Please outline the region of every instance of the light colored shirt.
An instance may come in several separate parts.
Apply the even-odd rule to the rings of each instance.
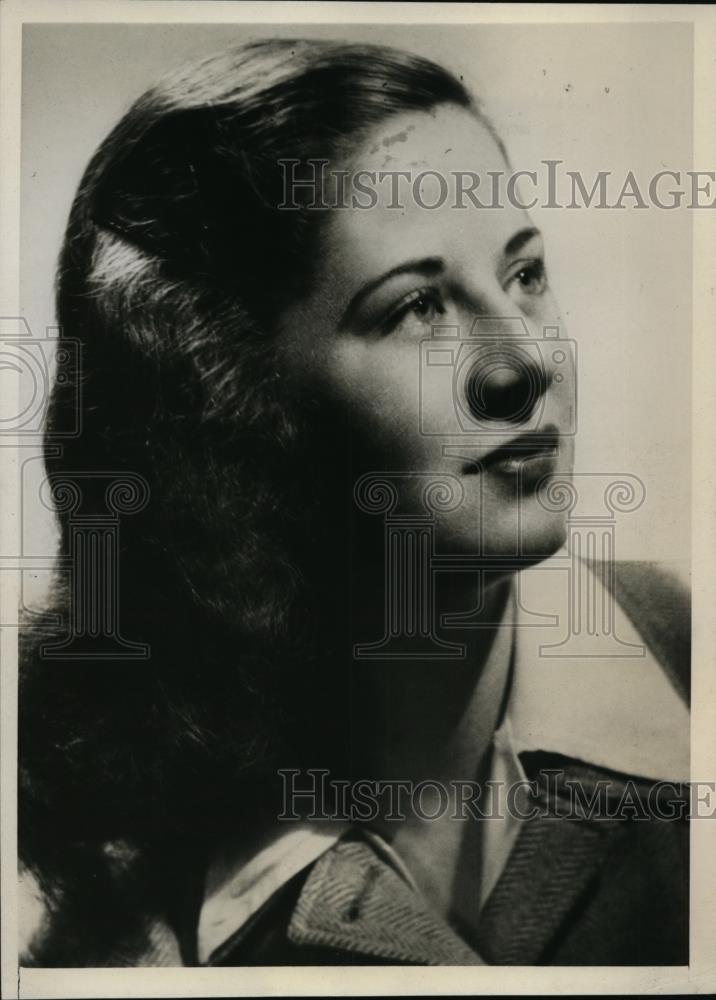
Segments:
[[[559,654],[565,651],[558,644],[569,634],[569,556],[563,549],[548,560],[517,575],[515,595],[505,626],[514,629],[513,674],[504,717],[493,738],[490,781],[503,795],[510,785],[527,780],[518,755],[534,750],[555,753],[617,772],[657,780],[685,782],[689,779],[689,711],[633,625],[596,577],[592,577],[590,594],[596,606],[611,608],[611,633],[621,644],[611,643],[607,656],[596,634],[578,657]],[[277,822],[258,843],[225,849],[210,866],[198,928],[198,957],[202,964],[282,887],[326,852],[351,828],[348,822],[337,820]],[[480,903],[484,903],[503,871],[522,822],[501,804],[498,818],[484,822]],[[419,891],[405,864],[386,840],[375,833],[363,830],[375,849],[415,891]]]

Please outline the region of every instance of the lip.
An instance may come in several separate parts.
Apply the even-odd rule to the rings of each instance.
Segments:
[[[560,436],[555,425],[551,425],[536,431],[529,431],[517,436],[502,444],[476,462],[464,467],[465,474],[474,474],[494,470],[503,474],[515,475],[533,468],[533,462],[537,460],[550,466],[559,453]]]

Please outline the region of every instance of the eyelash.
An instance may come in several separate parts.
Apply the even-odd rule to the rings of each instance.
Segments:
[[[528,295],[542,295],[547,288],[548,282],[546,268],[544,261],[540,258],[536,258],[522,263],[519,268],[508,280],[506,286],[506,291],[515,281],[519,281],[522,292]],[[521,280],[521,276],[527,276],[529,281],[535,281],[539,284],[537,290],[529,290]]]
[[[384,336],[397,329],[400,325],[419,304],[428,301],[432,304],[438,315],[444,315],[445,309],[442,298],[436,290],[431,288],[423,288],[413,293],[391,313],[381,326],[381,331]],[[520,268],[510,276],[505,285],[505,290],[509,289],[517,281],[523,293],[532,296],[542,295],[548,286],[548,282],[545,263],[540,257],[520,263]],[[527,286],[531,282],[537,282],[537,288],[529,290]],[[426,322],[422,317],[417,317]]]
[[[381,328],[384,335],[394,331],[416,308],[420,303],[429,302],[439,315],[443,315],[445,310],[442,298],[436,290],[431,288],[423,288],[413,293],[387,317]],[[427,324],[429,322],[416,314],[416,318]]]

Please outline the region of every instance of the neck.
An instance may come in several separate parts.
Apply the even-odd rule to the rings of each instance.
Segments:
[[[511,630],[499,626],[512,595],[510,578],[495,583],[485,592],[480,613],[471,616],[470,628],[453,628],[441,634],[452,643],[464,645],[464,656],[458,660],[437,658],[361,660],[352,662],[350,757],[354,776],[380,780],[435,781],[474,780],[497,724],[508,679],[511,656]],[[470,610],[477,605],[477,589],[472,574],[455,574],[441,582],[436,595],[436,622],[444,613]],[[363,614],[357,634],[381,636],[383,630],[374,622],[372,633]]]

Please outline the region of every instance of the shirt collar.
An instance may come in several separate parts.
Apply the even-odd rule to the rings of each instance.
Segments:
[[[260,842],[249,845],[233,843],[224,847],[211,862],[207,878],[204,900],[199,917],[197,949],[199,964],[205,964],[213,952],[252,917],[271,896],[294,876],[310,865],[337,842],[350,826],[346,822],[332,821],[279,823],[277,819],[275,826],[264,832]]]
[[[612,634],[622,642],[621,655],[605,656],[596,635],[581,648],[582,656],[563,656],[565,645],[557,645],[568,633],[573,566],[570,554],[564,548],[544,562],[519,574],[516,580],[512,622],[514,633],[512,680],[503,720],[494,735],[490,782],[498,797],[497,819],[485,822],[483,833],[483,869],[480,900],[484,904],[502,873],[520,828],[520,821],[506,806],[506,790],[527,780],[519,754],[531,751],[549,752],[623,774],[659,780],[688,781],[690,765],[688,708],[668,681],[666,674],[642,640],[636,628],[598,578],[585,566],[594,606],[611,609]],[[557,628],[546,629],[543,624],[556,615]]]
[[[609,643],[610,651],[605,655],[605,645],[596,634],[581,647],[579,656],[564,655],[569,646],[557,644],[567,636],[570,608],[571,556],[563,550],[543,563],[520,574],[516,618],[515,667],[507,711],[511,743],[515,752],[548,751],[621,773],[657,780],[688,781],[690,768],[689,715],[687,707],[640,636],[636,628],[595,574],[589,572],[590,597],[595,607],[611,609],[611,633],[621,644]],[[534,626],[541,616],[558,614],[558,630]]]
[[[562,549],[556,555],[517,576],[515,596],[504,621],[514,629],[512,682],[503,719],[495,735],[490,780],[500,789],[526,779],[518,755],[531,751],[548,751],[621,773],[659,780],[686,781],[689,775],[689,712],[631,622],[594,574],[589,573],[595,601],[611,601],[614,634],[624,643],[624,655],[599,656],[598,636],[593,638],[592,655],[560,657],[554,628],[546,629],[543,624],[556,616],[561,638],[568,632],[571,556]],[[198,959],[204,965],[214,951],[247,922],[276,891],[329,850],[351,827],[344,821],[278,823],[255,845],[225,848],[211,863],[198,929]],[[481,896],[483,903],[501,875],[520,826],[519,821],[501,809],[502,819],[485,823]],[[371,833],[373,848],[415,889],[414,883],[397,854],[383,838]]]

